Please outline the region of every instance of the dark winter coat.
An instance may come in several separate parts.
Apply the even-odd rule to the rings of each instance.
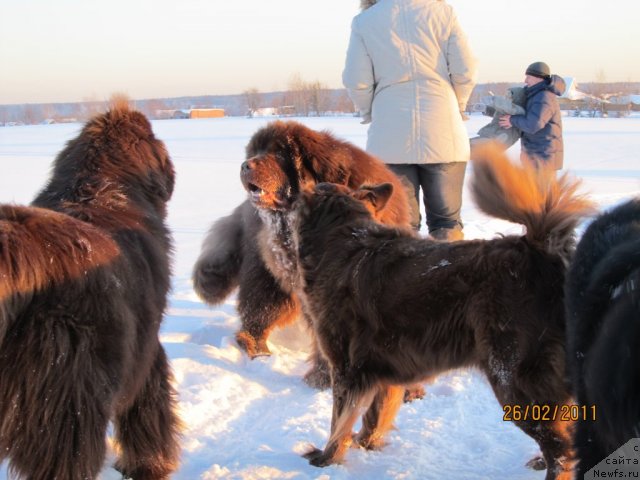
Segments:
[[[517,115],[511,116],[511,124],[522,132],[521,140],[523,157],[534,162],[551,166],[555,169],[561,169],[563,165],[563,147],[561,114],[557,97],[563,94],[565,90],[565,81],[557,75],[552,75],[549,80],[545,80],[535,85],[525,88],[527,98],[524,115]]]

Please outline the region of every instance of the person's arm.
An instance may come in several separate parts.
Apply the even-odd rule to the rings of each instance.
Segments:
[[[371,111],[375,84],[373,68],[372,62],[362,38],[357,31],[355,18],[352,23],[351,34],[345,62],[345,67],[342,76],[343,84],[347,90],[350,97],[359,111],[363,118],[363,123],[370,123],[371,119]]]
[[[455,92],[461,113],[465,110],[469,98],[477,81],[477,62],[468,44],[467,38],[460,25],[456,15],[452,12],[450,35],[448,40],[446,54],[450,76],[450,80]]]
[[[527,133],[532,134],[540,130],[549,122],[553,115],[554,110],[546,93],[542,95],[529,106],[524,115],[512,115],[510,118],[511,125]]]

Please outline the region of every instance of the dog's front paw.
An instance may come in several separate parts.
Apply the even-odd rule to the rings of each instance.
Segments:
[[[404,393],[404,397],[403,399],[404,403],[409,403],[415,400],[423,399],[426,393],[424,387],[420,384],[415,384],[408,386]]]
[[[367,435],[363,435],[357,434],[353,439],[354,443],[352,445],[368,450],[372,451],[376,451],[380,450],[387,444],[385,440],[380,436],[375,434]]]
[[[262,356],[270,356],[271,354],[265,339],[257,339],[249,333],[245,331],[239,331],[236,335],[236,341],[239,347],[246,352],[251,359]]]
[[[324,451],[314,447],[309,451],[302,456],[307,459],[311,465],[318,467],[325,467],[335,463],[330,455],[326,455]]]

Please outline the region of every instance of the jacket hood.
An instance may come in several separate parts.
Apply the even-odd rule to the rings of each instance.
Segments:
[[[557,75],[552,75],[547,88],[554,93],[559,96],[565,93],[566,88],[566,84],[563,78]]]
[[[528,98],[543,90],[548,90],[558,96],[561,96],[565,92],[566,86],[565,82],[563,78],[559,76],[554,74],[549,77],[549,78],[530,87],[525,87],[525,91]]]

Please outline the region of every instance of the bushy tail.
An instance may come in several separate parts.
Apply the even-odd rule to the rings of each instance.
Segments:
[[[213,305],[221,303],[239,284],[239,277],[242,260],[242,245],[244,240],[243,211],[247,208],[245,202],[237,208],[231,214],[216,221],[203,241],[201,253],[194,267],[192,277],[195,292],[206,302]]]
[[[486,214],[525,226],[527,239],[533,244],[537,244],[546,250],[560,255],[567,261],[575,241],[573,232],[581,218],[593,212],[593,204],[583,195],[576,193],[581,181],[568,178],[566,173],[557,178],[553,169],[538,168],[528,165],[516,165],[510,161],[501,148],[493,142],[474,148],[472,155],[474,174],[471,183],[471,188],[476,204]]]

